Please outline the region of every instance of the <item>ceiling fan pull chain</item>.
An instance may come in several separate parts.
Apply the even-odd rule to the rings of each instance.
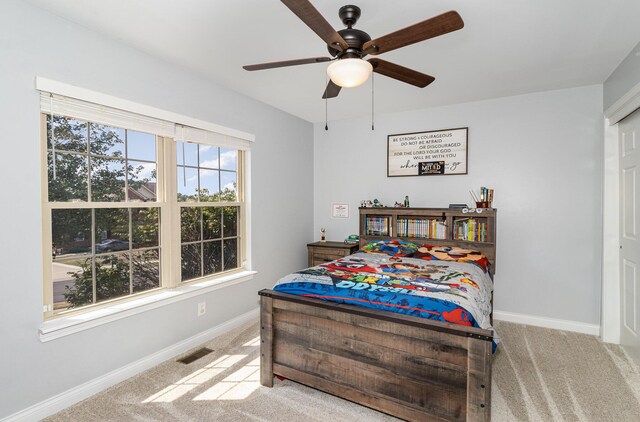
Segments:
[[[371,128],[373,132],[374,128],[374,73],[372,73],[371,76],[371,121],[372,123]]]
[[[328,95],[325,95],[325,131],[328,131]],[[325,73],[325,87],[328,83],[328,75],[327,77]]]

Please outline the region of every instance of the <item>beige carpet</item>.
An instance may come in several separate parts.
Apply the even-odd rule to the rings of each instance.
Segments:
[[[337,421],[395,421],[391,417],[289,381],[276,381],[272,389],[260,386],[258,380],[258,324],[253,323],[207,343],[214,352],[188,365],[169,361],[107,390],[47,419],[53,421],[282,421],[288,422]],[[494,358],[492,415],[495,421],[640,421],[640,372],[619,347],[601,343],[596,337],[502,322],[497,322],[496,327],[503,341]]]

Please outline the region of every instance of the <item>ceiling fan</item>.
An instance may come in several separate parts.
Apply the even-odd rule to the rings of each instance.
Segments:
[[[365,82],[373,72],[422,88],[433,82],[435,77],[377,58],[363,59],[368,55],[377,55],[461,29],[465,25],[458,12],[450,11],[372,40],[366,32],[353,28],[361,14],[360,8],[353,5],[346,5],[339,9],[339,17],[347,28],[337,32],[308,0],[280,0],[325,42],[332,57],[316,57],[242,66],[245,70],[252,71],[315,63],[332,62],[327,69],[330,79],[322,98],[332,98],[338,95],[342,87],[355,87]]]

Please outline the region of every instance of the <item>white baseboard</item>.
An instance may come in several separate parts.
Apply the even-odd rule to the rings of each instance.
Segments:
[[[189,338],[152,354],[139,360],[59,394],[11,415],[0,420],[0,422],[29,421],[38,421],[62,410],[103,390],[192,349],[216,337],[258,318],[260,309],[255,309]]]
[[[494,311],[493,315],[494,319],[504,321],[517,323],[541,327],[575,332],[599,336],[600,334],[600,325],[594,324],[589,324],[581,322],[543,317],[502,311]]]

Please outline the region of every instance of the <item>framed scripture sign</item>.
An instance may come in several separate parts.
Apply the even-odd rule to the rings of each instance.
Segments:
[[[387,177],[467,174],[468,128],[456,128],[443,130],[401,134],[388,135]]]

